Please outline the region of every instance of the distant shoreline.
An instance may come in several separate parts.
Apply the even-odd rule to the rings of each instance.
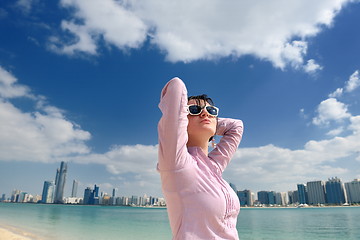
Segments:
[[[44,205],[75,206],[91,206],[112,207],[125,207],[136,208],[157,209],[165,209],[168,207],[164,206],[148,205],[143,206],[133,205],[105,205],[97,204],[93,205],[79,204],[54,204],[34,203],[30,202],[24,203],[12,202],[8,202],[2,201],[4,202],[0,202],[0,203],[9,204],[25,204],[40,205]],[[360,207],[360,204],[354,204],[350,205],[304,205],[299,205],[279,206],[241,206],[241,208],[258,209],[263,209],[274,208],[272,209],[279,208],[309,208],[337,208],[356,207]]]
[[[298,208],[300,209],[305,208],[303,209],[320,208],[341,208],[356,207],[360,207],[360,205],[345,205],[347,206],[339,205],[329,205],[319,206],[313,205],[309,205],[307,206],[270,206],[241,206],[241,208],[254,209],[298,209]]]

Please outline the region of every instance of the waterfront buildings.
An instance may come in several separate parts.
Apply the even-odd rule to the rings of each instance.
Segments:
[[[95,205],[99,204],[99,194],[98,196],[99,190],[99,188],[95,183],[94,188],[95,189],[92,189],[89,187],[86,188],[84,192],[83,204],[88,205]]]
[[[72,198],[76,198],[77,196],[78,182],[77,180],[73,180],[72,191],[71,196]]]
[[[240,205],[243,206],[252,206],[254,203],[253,195],[251,191],[249,190],[244,190],[242,191],[237,191],[237,195],[240,201]]]
[[[293,191],[288,191],[288,203],[290,204],[294,204],[299,203],[299,195],[297,190]]]
[[[332,204],[339,205],[346,203],[345,192],[343,184],[339,178],[335,177],[336,178],[329,178],[325,185],[326,193],[326,199],[328,204]]]
[[[41,202],[44,203],[53,203],[54,194],[55,188],[55,183],[52,181],[44,181],[44,184],[43,189]]]
[[[257,193],[258,201],[260,204],[269,205],[269,191],[260,191]]]
[[[308,202],[308,198],[307,189],[305,184],[297,184],[297,188],[298,194],[299,204],[307,204]]]
[[[255,201],[254,193],[249,190],[235,191],[240,201],[241,206],[285,206],[289,205],[293,206],[304,205],[329,205],[360,204],[360,179],[356,179],[351,182],[343,183],[338,177],[328,178],[327,182],[319,181],[307,182],[307,184],[297,184],[297,190],[288,192],[262,191],[257,192],[258,200]],[[89,187],[85,189],[83,197],[77,197],[78,180],[74,180],[72,186],[71,197],[64,198],[63,203],[69,204],[104,205],[137,206],[166,206],[165,199],[145,196],[117,197],[118,190],[115,187],[110,194],[103,192],[99,195],[99,188],[96,184],[93,189]],[[34,196],[24,191],[18,190],[13,191],[10,198],[6,199],[4,193],[0,201],[21,203],[26,202],[37,203],[35,202],[47,203],[51,203],[55,193],[56,186],[54,181],[44,181],[42,196],[36,195]],[[63,180],[65,186],[67,166],[63,162],[57,172],[56,180],[60,186]],[[234,191],[237,189],[235,185],[231,184]]]
[[[322,181],[314,181],[310,182],[307,182],[307,189],[308,197],[308,201],[310,205],[317,205],[324,204],[326,203],[325,190],[324,182]]]
[[[345,184],[346,193],[347,197],[348,203],[360,203],[360,179],[354,179],[353,181],[346,183]]]
[[[60,204],[64,203],[64,189],[66,181],[67,168],[67,164],[65,162],[61,162],[60,169],[57,169],[57,172],[55,182],[55,190],[54,199],[54,203]]]

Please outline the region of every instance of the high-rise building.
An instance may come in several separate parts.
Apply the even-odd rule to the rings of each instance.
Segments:
[[[14,190],[13,191],[11,197],[11,202],[18,202],[19,196],[21,192],[21,191],[16,189]]]
[[[336,205],[344,204],[346,201],[345,197],[345,193],[343,184],[339,178],[335,177],[336,178],[329,178],[327,182],[326,180],[325,186],[326,190],[326,195],[327,203],[332,204],[338,204]]]
[[[112,205],[116,205],[116,193],[117,189],[115,188],[113,188],[111,200],[111,203]]]
[[[93,190],[89,187],[86,188],[84,192],[83,204],[88,205],[96,205],[100,203],[99,200],[98,191],[99,193],[99,187],[95,185]]]
[[[91,200],[90,204],[96,205],[99,204],[99,188],[95,183],[94,188],[94,189],[92,193]]]
[[[53,203],[53,201],[55,186],[54,181],[44,181],[42,196],[42,198],[41,202],[44,203]]]
[[[298,194],[298,198],[299,204],[306,204],[310,203],[308,201],[308,197],[307,188],[305,184],[297,184]]]
[[[284,206],[288,204],[288,197],[286,192],[276,192],[275,195],[275,203],[276,205],[280,205]]]
[[[64,202],[63,197],[64,193],[64,189],[66,181],[67,165],[66,163],[62,161],[60,167],[60,169],[57,169],[57,171],[55,183],[55,188],[54,203],[59,204],[65,203]]]
[[[230,187],[235,191],[236,194],[237,192],[237,188],[235,184],[231,183],[229,183]]]
[[[72,192],[71,197],[77,197],[78,182],[77,180],[73,180]]]
[[[260,191],[257,193],[258,197],[258,201],[262,204],[267,204],[265,205],[269,204],[269,192],[267,191]]]
[[[249,190],[245,190],[241,191],[237,191],[237,195],[239,199],[241,207],[242,206],[252,206],[253,204],[252,192]]]
[[[276,203],[275,199],[276,201],[275,197],[276,193],[277,192],[271,191],[269,192],[268,193],[269,203],[270,205],[274,205]]]
[[[289,204],[292,204],[299,203],[299,195],[297,190],[295,191],[288,191],[288,196]]]
[[[346,192],[348,200],[348,203],[360,203],[360,179],[354,179],[353,181],[346,183],[345,184]]]
[[[92,192],[91,188],[89,187],[87,187],[84,191],[83,203],[84,205],[88,205],[90,204],[90,200]]]
[[[326,202],[325,187],[323,181],[313,181],[311,182],[307,182],[308,201],[310,205],[312,205],[325,204]]]

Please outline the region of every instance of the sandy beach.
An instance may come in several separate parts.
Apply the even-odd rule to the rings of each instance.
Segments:
[[[35,236],[33,234],[25,232],[19,229],[13,227],[0,225],[0,240],[33,240],[38,239],[40,238],[35,238]]]

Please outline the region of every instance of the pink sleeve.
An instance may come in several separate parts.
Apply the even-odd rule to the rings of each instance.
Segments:
[[[223,136],[220,141],[217,145],[216,148],[209,153],[209,157],[215,161],[223,172],[230,161],[232,157],[236,151],[239,145],[242,138],[243,130],[243,122],[240,120],[225,118],[218,118],[218,122],[216,135]]]
[[[182,80],[178,78],[172,78],[164,87],[161,93],[161,99],[159,105],[162,115],[158,125],[159,149],[159,157],[158,168],[160,171],[173,170],[183,168],[189,156],[186,145],[188,140],[187,130],[188,120],[187,115],[188,115],[186,107],[188,102],[187,97],[187,90]]]

